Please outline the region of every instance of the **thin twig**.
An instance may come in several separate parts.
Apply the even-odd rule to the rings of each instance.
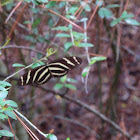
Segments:
[[[95,6],[95,10],[93,12],[93,14],[92,14],[90,19],[87,25],[86,31],[87,30],[95,14],[100,4],[101,0],[99,0],[99,1],[96,7]]]
[[[8,127],[6,123],[6,125],[2,123],[2,120],[0,123],[0,127],[9,131],[10,131],[9,127]],[[19,140],[19,138],[15,135],[16,140]],[[5,123],[4,120],[3,122]]]
[[[18,111],[16,110],[13,111],[15,112],[21,117],[31,126],[43,136],[46,138],[48,135],[49,134],[45,134],[42,132],[33,124],[23,115]]]
[[[87,89],[88,82],[88,78],[90,70],[90,65],[89,68],[85,78],[85,90],[87,95],[88,91],[88,87]],[[86,29],[87,27],[87,23],[86,22],[88,21],[84,21],[84,31],[85,29],[84,36],[85,34],[84,38],[84,42],[87,43],[87,33]],[[90,64],[90,58],[88,52],[88,47],[85,47],[86,53],[88,64]]]
[[[33,51],[39,53],[43,55],[44,55],[46,54],[41,51],[31,48],[23,46],[11,45],[7,45],[9,46],[6,46],[3,48],[2,49],[17,48],[18,49],[25,49],[31,51]]]
[[[73,22],[61,15],[50,9],[47,9],[48,11],[60,17],[68,22],[79,29],[83,31],[83,28],[82,28]],[[45,8],[43,5],[40,5],[40,7]]]
[[[6,25],[8,21],[15,11],[22,3],[24,1],[19,1],[18,3],[8,16],[5,22]]]
[[[29,128],[17,115],[14,111],[12,111],[20,122],[26,130],[30,136],[31,136],[33,140],[35,140],[34,137],[38,140],[39,140],[37,137]]]
[[[3,81],[5,81],[9,79],[23,70],[28,68],[32,66],[34,63],[31,64],[23,68],[9,76],[4,79]]]
[[[8,122],[10,126],[10,128],[14,136],[14,140],[16,140],[14,131],[13,130],[9,117],[7,116],[8,118]]]
[[[79,9],[79,11],[80,11],[77,16],[76,19],[78,19],[78,18],[87,4],[88,2],[88,0],[85,0],[85,1],[84,5],[81,5],[75,13],[74,16],[75,16]],[[76,21],[76,20],[75,19],[75,21]]]
[[[28,5],[28,3],[26,3],[22,8],[20,13],[18,14],[17,19],[13,25],[8,36],[8,38],[11,38],[12,32],[13,34],[15,27],[16,29],[16,26],[20,20],[22,16],[24,11]]]

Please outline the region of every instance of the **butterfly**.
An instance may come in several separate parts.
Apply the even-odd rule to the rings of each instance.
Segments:
[[[71,70],[82,63],[82,59],[78,57],[74,56],[72,57],[66,57],[56,60],[53,61],[45,65],[40,66],[30,70],[28,72],[21,76],[21,77],[18,82],[18,85],[23,86],[27,85],[36,84],[38,85],[43,84],[47,82],[52,78],[59,78],[64,76],[65,75]]]

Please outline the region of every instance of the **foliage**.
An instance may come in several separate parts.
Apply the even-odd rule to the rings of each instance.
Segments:
[[[47,138],[50,140],[57,140],[57,137],[53,134],[48,134]]]
[[[106,57],[93,57],[89,59],[91,60],[90,61],[89,66],[85,67],[82,72],[82,76],[85,77],[87,76],[85,75],[87,75],[90,68],[90,66],[99,61],[107,60],[106,59]]]
[[[65,87],[69,89],[76,90],[77,89],[74,85],[70,84],[69,84],[66,82],[73,83],[77,83],[77,81],[76,80],[71,78],[67,78],[66,74],[65,77],[64,75],[61,79],[60,77],[60,83],[56,83],[54,87],[55,90],[59,90]]]
[[[116,8],[118,12],[120,7],[121,9],[121,5],[114,3],[114,4],[100,0],[96,0],[95,2],[91,1],[85,2],[87,1],[79,1],[75,4],[68,1],[67,2],[61,1],[61,2],[45,0],[24,0],[24,4],[27,3],[29,4],[28,11],[30,15],[27,19],[23,11],[22,19],[17,26],[23,27],[26,32],[25,34],[21,32],[23,41],[28,44],[29,48],[35,49],[40,49],[44,54],[35,53],[32,58],[34,62],[31,68],[35,68],[45,64],[43,60],[47,60],[49,56],[55,55],[52,57],[57,57],[68,54],[73,55],[80,55],[83,59],[88,58],[88,62],[84,62],[84,67],[82,67],[82,74],[77,76],[81,77],[76,80],[67,76],[60,78],[59,83],[58,81],[52,89],[56,91],[62,91],[68,88],[71,92],[78,91],[77,87],[79,80],[80,79],[88,78],[88,74],[91,69],[94,65],[100,61],[106,60],[106,57],[99,56],[97,57],[93,57],[89,56],[88,51],[92,53],[95,51],[93,47],[97,45],[90,43],[92,38],[88,37],[90,33],[89,29],[92,29],[92,26],[86,30],[88,24],[92,13],[94,8],[93,7],[98,5],[98,13],[97,17],[100,18],[100,22],[103,19],[104,22],[108,21],[111,29],[116,29],[115,26],[119,26],[120,24],[124,24],[131,25],[131,27],[136,26],[140,26],[140,22],[135,19],[135,15],[129,11],[123,11],[120,16],[116,17],[116,12],[115,14]],[[17,103],[12,100],[7,100],[8,92],[9,88],[10,90],[11,84],[4,81],[0,81],[0,119],[5,120],[9,118],[9,117],[16,120],[17,118],[12,111],[18,107]],[[6,13],[10,13],[19,1],[7,0],[0,0],[0,6],[5,6],[8,12]],[[15,67],[21,67],[26,68],[25,65],[30,62],[27,62],[23,55],[22,60],[22,64],[14,62],[12,66]],[[12,133],[6,130],[0,130],[0,137],[5,136],[9,137],[13,137]],[[0,54],[2,57],[2,50],[6,46],[11,43],[9,38],[0,47]],[[51,140],[57,140],[57,137],[53,134],[48,134],[47,138]],[[68,24],[64,23],[60,24],[61,20],[61,14]],[[80,16],[78,18],[76,13],[80,6],[81,6]],[[17,27],[14,31],[15,37],[19,32]],[[83,31],[79,28],[79,29],[74,25],[79,25],[78,27],[82,27]],[[133,98],[138,101],[140,99],[137,97]],[[57,14],[56,15],[48,10],[51,10]],[[56,43],[52,40],[55,38],[56,39]],[[7,57],[5,53],[3,58]],[[125,109],[126,105],[122,104]],[[95,19],[93,23],[97,22]],[[13,15],[11,19],[15,17]],[[111,38],[109,41],[114,39]],[[70,138],[65,139],[70,140]]]
[[[13,112],[11,111],[18,107],[17,103],[12,100],[5,100],[5,98],[6,98],[8,94],[8,90],[11,86],[11,84],[7,82],[3,81],[0,81],[0,119],[4,120],[7,119],[9,118],[7,117],[11,117],[11,118],[16,120],[17,119]],[[0,130],[0,137],[5,136],[9,137],[13,137],[13,134],[10,132],[6,130]],[[6,88],[7,87],[9,88]]]
[[[115,26],[115,25],[120,23],[120,22],[124,20],[125,22],[132,25],[136,25],[139,26],[140,24],[139,22],[133,19],[131,19],[135,16],[132,14],[128,14],[127,11],[124,11],[121,16],[120,18],[117,18],[111,21],[110,26]]]

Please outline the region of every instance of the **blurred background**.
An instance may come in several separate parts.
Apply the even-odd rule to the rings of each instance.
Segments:
[[[48,60],[44,60],[39,63],[35,63],[34,68],[45,63],[50,62],[56,59],[68,56],[79,56],[82,60],[82,64],[71,71],[65,77],[57,79],[52,79],[44,85],[38,86],[17,86],[17,79],[31,68],[22,71],[8,79],[8,82],[12,84],[7,98],[14,101],[18,104],[18,110],[43,132],[48,134],[51,130],[59,140],[68,140],[68,136],[72,140],[128,140],[127,136],[121,133],[95,113],[84,107],[86,105],[98,111],[109,119],[115,122],[123,131],[127,131],[134,140],[140,140],[140,22],[140,4],[139,0],[135,0],[131,1],[127,0],[81,1],[59,1],[27,0],[21,1],[1,0],[0,15],[0,76],[1,81],[12,74],[20,70],[20,64],[26,66],[46,56]],[[28,134],[20,122],[10,119],[13,130],[18,139],[23,140],[33,139]],[[10,127],[7,120],[0,122],[0,129]],[[24,123],[30,127],[40,140],[46,139],[24,121]],[[2,137],[3,140],[12,138]],[[59,94],[66,94],[60,97]],[[11,40],[8,42],[8,37]]]

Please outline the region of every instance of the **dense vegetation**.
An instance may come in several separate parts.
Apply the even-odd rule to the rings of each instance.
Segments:
[[[73,140],[124,140],[128,139],[139,140],[140,138],[140,64],[140,4],[139,0],[130,1],[128,0],[96,0],[92,1],[88,0],[83,1],[79,0],[71,0],[67,1],[58,0],[54,1],[44,0],[1,0],[0,3],[0,136],[2,140],[10,139],[29,140],[27,139]],[[35,85],[19,86],[17,83],[20,77],[26,72],[37,67],[44,65],[54,60],[70,56],[76,56],[82,59],[82,64],[71,71],[66,75],[60,78],[54,78],[42,85]]]

